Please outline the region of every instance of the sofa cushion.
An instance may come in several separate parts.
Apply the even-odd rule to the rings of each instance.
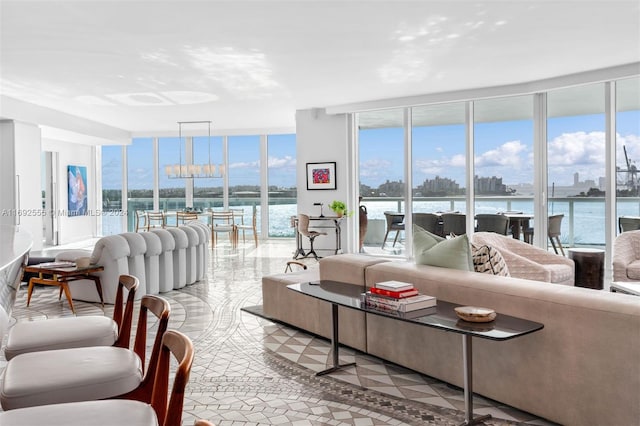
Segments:
[[[472,243],[472,252],[474,268],[476,272],[485,273],[502,276],[510,276],[508,267],[500,251],[494,247],[487,245],[478,245]]]
[[[414,226],[413,239],[415,262],[417,264],[437,266],[454,269],[474,271],[470,241],[466,234],[447,239],[441,237],[431,233],[418,226]]]
[[[627,277],[632,280],[640,280],[640,260],[634,260],[634,261],[628,264],[627,267]]]

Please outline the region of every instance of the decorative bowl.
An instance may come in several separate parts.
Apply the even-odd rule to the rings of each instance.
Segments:
[[[90,264],[90,257],[80,257],[75,260],[76,267],[79,268],[85,268],[89,266]]]
[[[489,322],[495,320],[497,313],[493,310],[488,308],[469,306],[455,307],[454,309],[458,317],[466,321],[473,322]]]

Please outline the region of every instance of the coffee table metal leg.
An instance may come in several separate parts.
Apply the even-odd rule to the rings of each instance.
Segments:
[[[333,366],[320,372],[316,373],[316,376],[320,376],[328,374],[336,371],[342,368],[348,367],[356,365],[356,362],[339,365],[339,356],[338,321],[338,305],[332,303],[332,350]]]
[[[472,371],[472,336],[466,334],[462,336],[463,356],[464,388],[465,414],[465,421],[460,426],[474,425],[491,418],[490,414],[474,418],[473,415],[473,394]]]

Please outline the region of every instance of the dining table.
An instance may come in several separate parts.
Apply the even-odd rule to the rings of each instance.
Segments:
[[[510,211],[499,213],[509,218],[509,228],[511,229],[512,237],[515,239],[520,239],[522,234],[524,236],[524,231],[530,227],[530,221],[535,217],[531,214],[520,212],[511,212]]]

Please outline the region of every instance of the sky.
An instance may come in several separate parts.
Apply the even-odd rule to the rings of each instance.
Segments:
[[[570,186],[573,182],[573,175],[578,171],[581,181],[592,179],[597,183],[599,177],[605,176],[605,126],[603,114],[596,114],[548,119],[548,146],[549,182],[559,186]],[[477,124],[474,129],[476,174],[483,177],[500,176],[506,185],[529,184],[533,183],[533,120],[512,121]],[[463,187],[465,182],[465,130],[463,125],[414,127],[413,144],[414,186],[437,175],[454,179]],[[360,130],[360,174],[362,183],[375,187],[387,181],[403,180],[403,130],[399,128]],[[260,185],[260,136],[230,136],[228,140],[229,150],[229,185]],[[283,135],[270,135],[268,141],[269,183],[283,188],[296,185],[295,134]],[[129,168],[129,189],[149,189],[153,187],[153,164],[152,139],[136,139],[127,149]],[[617,165],[625,169],[623,144],[631,161],[640,167],[640,110],[617,113]],[[119,189],[122,181],[121,146],[104,146],[103,151],[103,188]],[[179,152],[178,138],[161,138],[159,146],[160,188],[180,186],[179,180],[166,178],[164,171],[165,165],[177,163]],[[194,151],[203,163],[210,156],[206,137],[195,138]],[[219,163],[222,155],[222,137],[211,137],[212,163]],[[220,179],[195,179],[196,186],[222,186]]]
[[[573,185],[573,174],[578,172],[581,180],[591,179],[596,181],[605,175],[605,131],[604,114],[549,119],[548,124],[548,161],[550,176],[557,185]],[[533,183],[533,120],[517,120],[517,121],[477,124],[474,129],[475,174],[484,177],[498,176],[503,178],[503,183],[510,185]],[[437,176],[451,178],[464,187],[465,181],[465,129],[463,124],[415,128],[412,134],[413,148],[412,156],[414,168],[413,182],[414,186]],[[360,169],[361,181],[369,186],[376,187],[388,180],[392,181],[403,180],[403,131],[399,128],[361,130],[360,135]],[[625,145],[630,159],[640,167],[640,111],[617,113],[617,151],[618,165],[625,168],[622,145]]]

